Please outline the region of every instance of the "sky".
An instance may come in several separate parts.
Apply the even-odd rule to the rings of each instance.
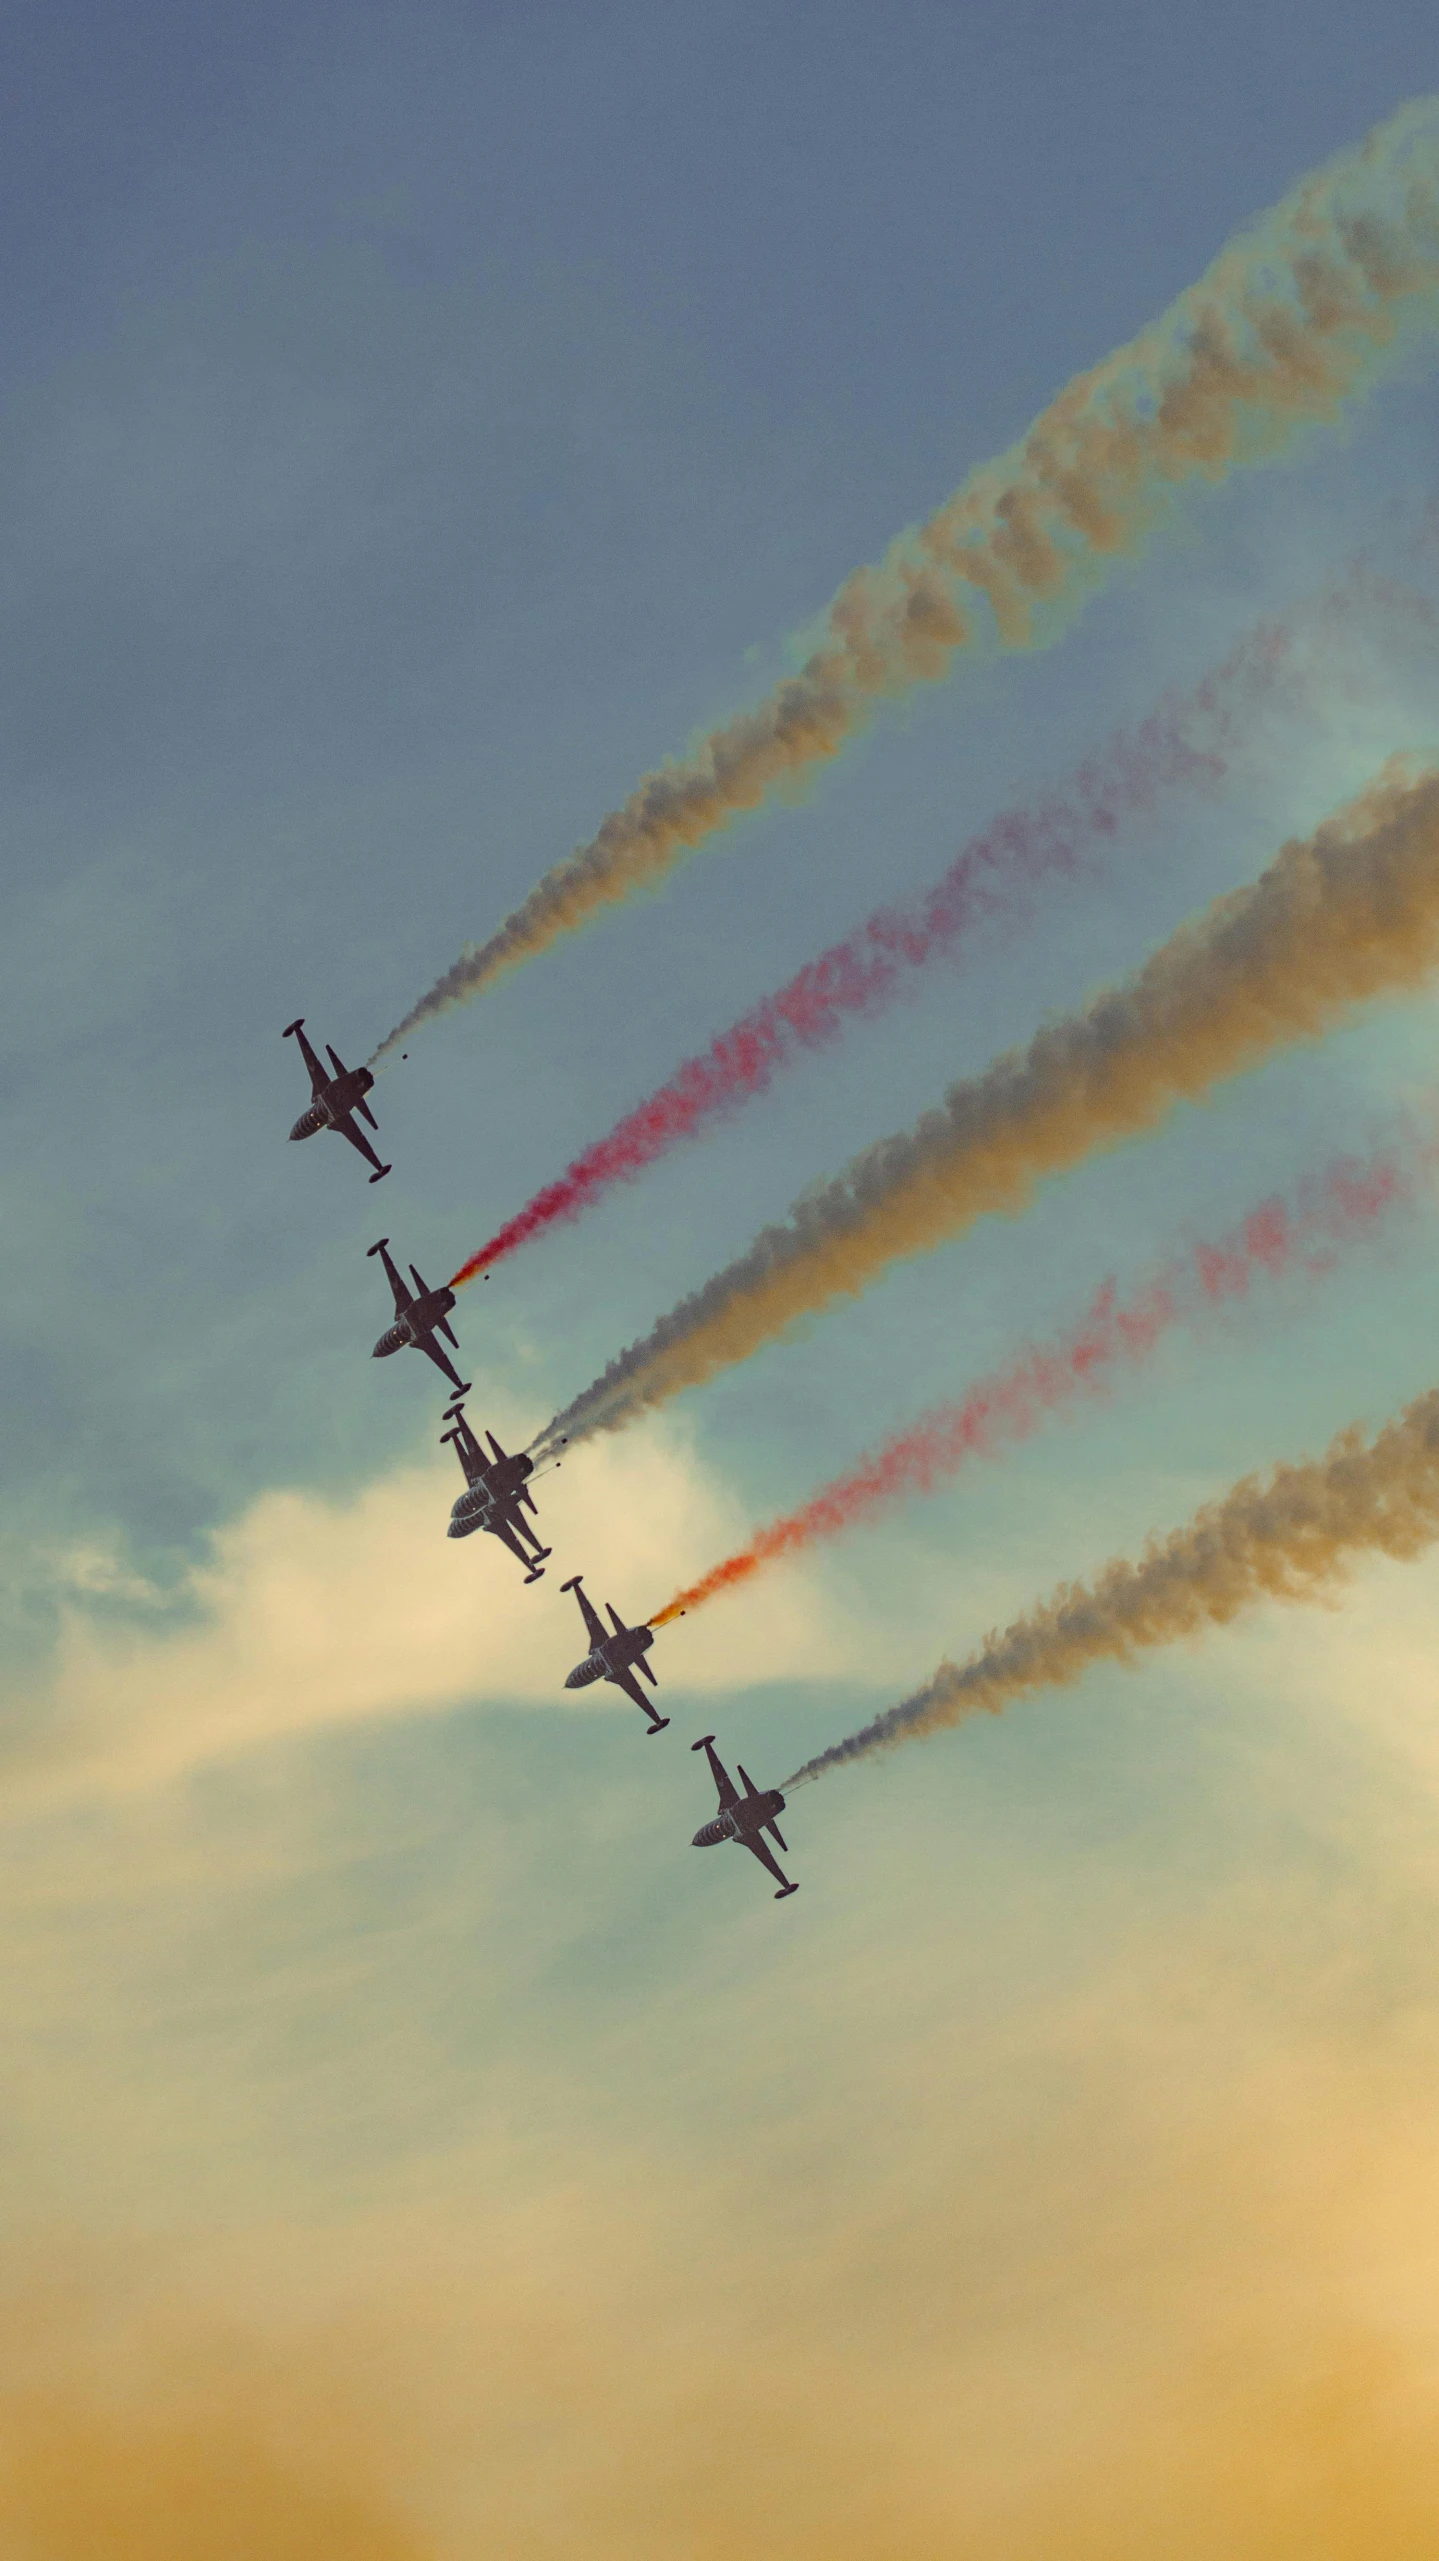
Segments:
[[[763,1786],[921,1684],[1054,1589],[1166,1534],[1239,1480],[1436,1385],[1433,994],[1425,984],[1041,1184],[621,1432],[599,1434],[536,1485],[546,1578],[443,1534],[461,1483],[419,1357],[370,1359],[391,1309],[368,1248],[380,1232],[441,1281],[589,1142],[876,905],[921,894],[964,846],[1279,631],[1296,681],[1237,690],[1220,770],[1160,790],[901,1001],[460,1295],[470,1412],[518,1447],[607,1363],[861,1150],[1137,968],[1391,759],[1435,758],[1439,331],[1264,466],[1188,490],[1053,645],[988,653],[885,706],[845,753],[472,1002],[417,1030],[373,1094],[385,1184],[328,1137],[288,1147],[306,1096],[285,1025],[365,1059],[467,944],[480,944],[643,776],[790,670],[838,586],[1157,317],[1244,225],[1435,80],[1432,25],[1412,0],[403,8],[133,5],[11,13],[0,224],[0,2521],[15,2561],[1422,2561],[1439,2534],[1439,1559],[1368,1561],[1329,1607],[1274,1607],[795,1791],[782,1909],[748,1859],[694,1857],[713,1792],[688,1745],[711,1730]],[[565,1690],[585,1641],[565,1577],[637,1620],[935,1404],[1066,1335],[1112,1278],[1124,1292],[1338,1159],[1400,1152],[1415,1178],[1385,1216],[1220,1305],[1025,1437],[660,1630],[653,1745],[622,1697]]]

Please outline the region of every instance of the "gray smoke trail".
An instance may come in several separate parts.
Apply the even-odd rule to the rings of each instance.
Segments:
[[[1121,558],[1134,555],[1173,512],[1179,490],[1279,456],[1305,425],[1327,420],[1376,379],[1406,316],[1430,325],[1439,311],[1439,98],[1420,99],[1316,173],[1223,251],[1202,280],[1133,341],[1069,383],[1009,453],[980,467],[933,515],[841,586],[806,662],[758,704],[715,728],[684,756],[649,774],[590,841],[550,871],[493,936],[462,954],[377,1049],[372,1065],[422,1022],[464,1001],[610,904],[653,882],[735,817],[764,803],[778,786],[835,756],[882,702],[947,676],[958,653],[1050,646]]]
[[[1323,1600],[1366,1553],[1410,1561],[1439,1538],[1439,1394],[1438,1388],[1417,1399],[1367,1447],[1361,1425],[1341,1431],[1321,1460],[1278,1467],[1267,1480],[1249,1477],[1166,1539],[1151,1541],[1139,1563],[1114,1560],[1091,1583],[1068,1584],[1001,1633],[992,1633],[965,1666],[943,1662],[925,1688],[809,1761],[783,1783],[786,1792],[846,1763],[985,1713],[997,1715],[1022,1694],[1072,1683],[1100,1659],[1129,1663],[1138,1652],[1226,1623],[1265,1598],[1305,1602]]]
[[[616,1427],[749,1355],[800,1317],[867,1288],[892,1261],[928,1250],[988,1213],[1020,1210],[1039,1180],[1158,1125],[1182,1099],[1193,1100],[1283,1047],[1320,1036],[1366,999],[1417,986],[1439,963],[1439,772],[1407,777],[1392,765],[1361,796],[1307,839],[1290,841],[1255,884],[1223,896],[1169,939],[1131,981],[1103,992],[1078,1014],[1045,1025],[1026,1049],[1001,1056],[980,1077],[958,1083],[914,1127],[869,1147],[838,1178],[802,1197],[785,1223],[765,1228],[745,1253],[655,1325],[547,1428],[540,1444]]]

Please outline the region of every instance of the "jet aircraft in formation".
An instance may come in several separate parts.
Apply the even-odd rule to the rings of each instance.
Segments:
[[[620,1688],[651,1720],[647,1730],[652,1735],[668,1727],[669,1718],[659,1718],[634,1675],[640,1670],[651,1684],[657,1686],[657,1677],[644,1658],[654,1643],[653,1631],[646,1625],[627,1626],[611,1604],[607,1604],[613,1625],[608,1631],[582,1589],[582,1578],[578,1574],[560,1587],[565,1591],[574,1590],[590,1642],[590,1652],[567,1676],[565,1686],[570,1689],[583,1688],[602,1678]]]
[[[414,1289],[400,1276],[383,1237],[368,1252],[381,1257],[394,1299],[395,1319],[373,1346],[376,1359],[410,1346],[424,1352],[458,1392],[446,1412],[443,1442],[454,1446],[467,1484],[452,1506],[448,1536],[458,1539],[482,1529],[497,1538],[524,1567],[526,1584],[540,1580],[550,1551],[524,1514],[538,1515],[527,1482],[535,1470],[528,1452],[506,1453],[493,1433],[485,1434],[489,1449],[466,1419],[462,1398],[470,1391],[436,1338],[440,1335],[457,1350],[457,1339],[446,1319],[457,1302],[453,1288],[429,1288],[415,1265],[409,1266]],[[608,1629],[575,1576],[560,1588],[575,1593],[591,1649],[567,1676],[565,1687],[576,1691],[603,1679],[621,1690],[645,1715],[650,1736],[667,1729],[670,1719],[659,1716],[636,1675],[657,1687],[657,1677],[646,1659],[655,1639],[648,1624],[628,1625],[610,1602]],[[378,1126],[364,1099],[375,1081],[369,1068],[347,1069],[332,1046],[328,1051],[334,1072],[328,1077],[296,1018],[283,1036],[296,1036],[312,1081],[312,1100],[289,1134],[296,1141],[327,1127],[344,1137],[373,1165],[372,1183],[393,1170],[381,1162],[353,1118],[358,1111],[373,1130]],[[695,1847],[732,1839],[746,1847],[779,1882],[778,1901],[799,1889],[785,1877],[762,1836],[766,1831],[786,1850],[775,1817],[786,1805],[782,1792],[760,1790],[737,1763],[744,1793],[737,1790],[715,1751],[713,1734],[691,1747],[706,1752],[719,1797],[720,1812],[694,1835]]]
[[[773,1899],[785,1899],[799,1889],[797,1883],[787,1880],[761,1835],[768,1829],[782,1850],[788,1850],[775,1818],[787,1802],[779,1790],[760,1791],[740,1765],[736,1765],[746,1793],[739,1794],[714,1749],[714,1735],[708,1735],[693,1743],[692,1750],[705,1750],[719,1799],[720,1812],[694,1834],[692,1846],[709,1846],[724,1841],[736,1841],[747,1848],[778,1881],[781,1890]]]
[[[374,1075],[368,1067],[347,1069],[332,1046],[327,1046],[334,1073],[328,1077],[303,1030],[304,1018],[298,1018],[285,1029],[284,1037],[296,1037],[311,1079],[312,1101],[290,1129],[290,1140],[299,1141],[327,1128],[347,1139],[376,1170],[369,1177],[373,1184],[393,1170],[381,1160],[356,1123],[354,1115],[357,1111],[373,1130],[378,1128],[375,1119],[364,1098],[374,1086]]]
[[[526,1583],[540,1579],[550,1551],[523,1517],[522,1505],[533,1514],[537,1510],[524,1482],[533,1473],[533,1461],[527,1453],[506,1454],[492,1432],[487,1434],[492,1455],[487,1455],[480,1438],[466,1420],[463,1404],[458,1400],[446,1410],[445,1420],[452,1427],[442,1435],[442,1442],[453,1445],[466,1478],[466,1489],[453,1503],[448,1536],[456,1540],[481,1529],[497,1537],[526,1568]]]
[[[438,1367],[461,1395],[469,1392],[470,1383],[463,1380],[434,1337],[440,1332],[457,1349],[457,1338],[446,1320],[456,1303],[456,1293],[448,1287],[429,1288],[413,1263],[409,1268],[416,1288],[412,1292],[400,1275],[388,1251],[389,1239],[384,1237],[368,1250],[369,1256],[380,1254],[391,1287],[396,1318],[375,1343],[372,1357],[385,1358],[407,1346],[421,1350]]]

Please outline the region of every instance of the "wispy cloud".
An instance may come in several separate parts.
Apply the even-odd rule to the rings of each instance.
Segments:
[[[69,1581],[81,1596],[68,1614],[53,1673],[29,1706],[26,1744],[12,1751],[8,1783],[70,1783],[77,1775],[138,1784],[284,1736],[366,1719],[444,1711],[466,1703],[525,1702],[595,1715],[614,1703],[609,1692],[577,1709],[563,1676],[585,1648],[579,1619],[557,1589],[566,1572],[585,1571],[591,1591],[628,1611],[718,1537],[734,1536],[743,1516],[681,1438],[657,1436],[543,1480],[544,1527],[556,1550],[545,1583],[527,1590],[510,1558],[483,1535],[458,1544],[445,1535],[460,1476],[447,1460],[400,1468],[342,1500],[302,1490],[268,1492],[213,1536],[208,1556],[164,1602],[98,1550],[70,1561]],[[798,1585],[684,1661],[685,1689],[709,1692],[767,1676],[818,1677],[837,1668],[843,1639],[812,1593]]]

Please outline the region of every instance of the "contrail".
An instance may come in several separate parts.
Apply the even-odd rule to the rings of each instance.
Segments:
[[[863,1291],[893,1260],[927,1251],[987,1214],[1020,1211],[1040,1180],[1160,1124],[1181,1100],[1194,1100],[1285,1046],[1319,1037],[1369,998],[1418,987],[1439,961],[1439,772],[1408,773],[1392,763],[1361,796],[1307,838],[1290,840],[1255,884],[1226,894],[1172,935],[1133,979],[1099,994],[1080,1012],[1044,1025],[1027,1048],[1002,1055],[979,1077],[959,1082],[912,1128],[869,1147],[839,1177],[801,1197],[784,1223],[763,1229],[750,1248],[625,1352],[540,1435],[541,1443],[616,1427],[751,1354],[802,1315]]]
[[[1122,1301],[1113,1278],[1102,1283],[1080,1321],[1051,1343],[1030,1347],[959,1400],[932,1408],[798,1508],[765,1526],[747,1545],[680,1592],[647,1622],[655,1629],[746,1582],[762,1568],[848,1530],[911,1493],[928,1493],[970,1461],[1029,1438],[1046,1417],[1085,1392],[1101,1389],[1117,1368],[1141,1364],[1170,1330],[1232,1300],[1245,1298],[1258,1278],[1330,1269],[1338,1250],[1412,1195],[1413,1169],[1392,1149],[1365,1160],[1341,1158],[1301,1188],[1292,1204],[1277,1195],[1258,1205],[1234,1231],[1217,1241],[1196,1241]],[[1431,1164],[1437,1152],[1431,1142],[1422,1157]]]
[[[959,964],[974,931],[1019,926],[1041,881],[1081,873],[1127,821],[1150,812],[1167,792],[1218,787],[1266,714],[1362,691],[1351,649],[1365,619],[1433,637],[1435,614],[1430,600],[1360,564],[1288,616],[1258,624],[1191,692],[1166,694],[1143,720],[1116,733],[1067,780],[1009,808],[965,844],[938,882],[913,900],[887,904],[740,1018],[540,1190],[450,1276],[450,1287],[461,1287],[559,1222],[573,1222],[611,1189],[762,1092],[803,1056],[836,1041],[853,1021],[877,1016],[911,989],[919,973],[935,963]]]
[[[655,882],[717,830],[836,753],[867,724],[878,704],[945,677],[958,654],[1050,646],[1121,559],[1137,555],[1191,485],[1279,457],[1306,425],[1329,420],[1376,379],[1406,320],[1432,326],[1439,304],[1439,99],[1422,98],[1299,184],[1276,208],[1228,244],[1203,278],[1135,339],[1071,381],[1008,453],[979,467],[936,512],[842,584],[802,665],[757,705],[718,725],[681,757],[648,774],[589,842],[552,869],[485,944],[467,949],[379,1046],[372,1064],[423,1021],[471,997],[609,904]]]
[[[1249,1477],[1164,1540],[1152,1540],[1139,1563],[1114,1560],[1091,1583],[1069,1583],[1002,1633],[994,1632],[963,1667],[944,1661],[924,1688],[808,1762],[783,1783],[786,1792],[834,1768],[981,1713],[998,1714],[1024,1693],[1071,1684],[1098,1660],[1130,1661],[1139,1651],[1222,1625],[1265,1598],[1321,1602],[1367,1552],[1409,1561],[1439,1538],[1439,1392],[1438,1388],[1418,1398],[1369,1445],[1358,1423],[1339,1433],[1322,1459],[1278,1467],[1268,1479]]]

